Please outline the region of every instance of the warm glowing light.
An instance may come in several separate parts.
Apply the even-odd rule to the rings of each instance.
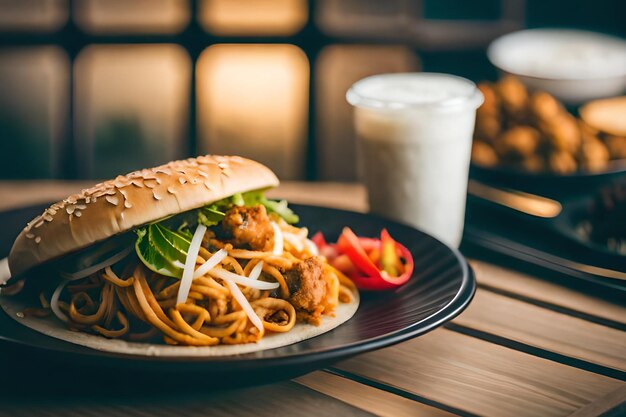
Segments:
[[[283,178],[301,178],[304,174],[304,154],[307,130],[309,69],[307,58],[299,48],[291,45],[215,45],[205,50],[199,59],[197,70],[198,90],[198,123],[200,151],[248,156],[268,164]]]
[[[346,158],[345,155],[355,155],[357,151],[356,136],[353,128],[352,111],[345,99],[346,92],[354,82],[367,76],[382,73],[414,71],[420,67],[415,55],[409,48],[398,46],[334,45],[324,48],[318,57],[315,68],[317,84],[316,93],[316,143],[318,147],[319,175],[321,179],[344,180],[355,180],[357,176],[356,157]]]
[[[59,174],[59,167],[55,166],[61,141],[66,131],[67,123],[69,79],[69,63],[67,55],[59,47],[43,46],[0,51],[0,138],[0,178],[34,178],[51,177]]]
[[[199,18],[201,23],[207,30],[222,35],[292,35],[304,27],[308,18],[307,0],[203,0],[200,4]]]
[[[75,64],[75,123],[77,140],[82,147],[79,151],[82,173],[90,176],[103,177],[180,157],[186,154],[186,137],[191,64],[188,55],[181,47],[174,45],[95,45],[87,48],[79,55]]]
[[[47,32],[59,29],[67,20],[68,15],[67,8],[68,0],[0,0],[0,31],[37,32]]]
[[[188,24],[190,17],[189,0],[81,0],[74,2],[77,24],[86,31],[94,33],[175,33],[180,31]]]

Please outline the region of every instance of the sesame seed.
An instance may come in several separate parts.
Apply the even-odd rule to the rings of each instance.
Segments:
[[[125,200],[124,205],[125,208],[131,208],[133,207],[131,203],[129,202],[131,201]]]
[[[178,177],[180,178],[178,179],[181,185],[184,185],[187,181],[184,177],[180,176],[182,177]]]
[[[66,208],[66,212],[70,215],[72,215],[76,208],[76,206],[74,205],[67,205]]]
[[[173,187],[169,186],[167,188],[168,193],[172,194],[176,194],[176,190]]]
[[[40,227],[44,224],[44,221],[42,220],[38,222],[34,225],[35,228],[39,228]]]
[[[86,209],[87,207],[86,205],[82,204],[78,204],[76,207],[77,209],[82,210]]]
[[[82,212],[80,211],[75,211],[74,214],[76,217],[80,217],[82,216]]]
[[[25,316],[23,312],[16,312],[15,316],[16,315],[19,318],[24,318]]]
[[[26,236],[26,238],[31,239],[32,239],[36,236],[32,233],[27,233]]]
[[[119,201],[118,197],[115,195],[108,195],[107,194],[106,199],[109,203],[114,205],[118,205]]]
[[[35,243],[39,244],[41,241],[41,236],[37,236],[35,239]]]
[[[53,218],[51,215],[47,214],[46,213],[43,217],[43,218],[46,222],[50,222],[54,219]]]

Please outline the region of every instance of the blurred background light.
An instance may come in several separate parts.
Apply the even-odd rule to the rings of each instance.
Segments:
[[[174,33],[182,31],[190,20],[191,13],[189,7],[189,0],[80,0],[74,2],[74,6],[77,24],[84,30],[91,33]]]
[[[354,82],[367,76],[382,73],[415,71],[419,69],[419,60],[410,48],[401,46],[373,45],[330,45],[323,49],[317,59],[315,69],[316,83],[316,135],[318,170],[319,178],[325,180],[333,180],[352,181],[357,179],[357,170],[356,155],[358,151],[352,119],[352,109],[345,99],[345,93]]]
[[[199,149],[201,153],[236,154],[256,159],[273,167],[279,177],[292,179],[303,178],[305,173],[304,156],[307,133],[309,66],[307,58],[300,49],[292,45],[257,45],[234,44],[210,46],[200,57],[197,65],[199,132]]]
[[[280,35],[284,36],[293,34],[303,28],[308,18],[307,0],[202,0],[200,3],[199,20],[206,30],[219,35],[230,35],[234,36],[249,35],[264,35],[275,36]]]
[[[21,32],[32,32],[37,33],[54,31],[60,29],[66,22],[68,18],[68,0],[0,0],[0,31]]]
[[[164,162],[186,155],[188,151],[186,142],[189,105],[188,91],[190,82],[191,66],[190,60],[185,50],[177,45],[93,45],[82,51],[75,62],[75,123],[80,169],[84,176],[102,178],[110,177],[122,172]]]
[[[58,47],[48,46],[31,47],[0,51],[0,178],[47,178],[57,175],[59,171],[59,156],[68,123],[69,60],[64,51]]]

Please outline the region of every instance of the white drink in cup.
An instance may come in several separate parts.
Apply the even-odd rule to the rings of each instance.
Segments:
[[[431,73],[380,74],[363,79],[354,84],[347,93],[347,101],[354,106],[355,125],[359,141],[361,163],[371,212],[418,227],[451,246],[458,247],[462,236],[472,138],[476,110],[483,100],[483,96],[472,81],[451,75]]]

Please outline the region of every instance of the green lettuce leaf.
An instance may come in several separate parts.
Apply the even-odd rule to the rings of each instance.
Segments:
[[[142,263],[151,270],[162,275],[177,278],[181,277],[190,242],[184,236],[172,231],[161,225],[155,223],[136,230],[137,238],[135,245],[136,252]]]
[[[216,205],[211,205],[198,209],[198,223],[202,224],[208,227],[214,226],[220,223],[226,214],[219,210]]]

